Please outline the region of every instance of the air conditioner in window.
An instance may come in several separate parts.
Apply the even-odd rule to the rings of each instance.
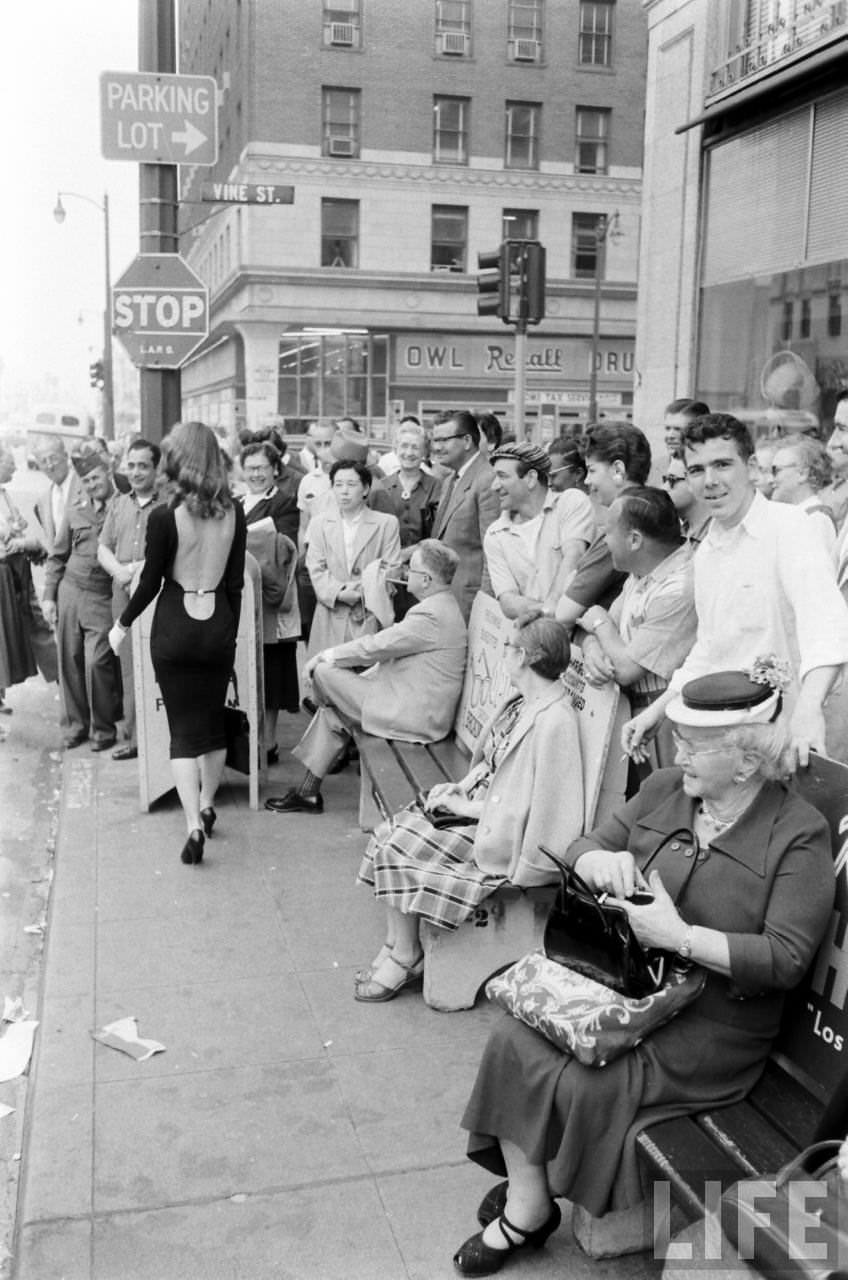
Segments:
[[[349,46],[354,46],[357,42],[358,28],[352,23],[331,23],[329,29],[329,35],[330,43],[334,45]]]
[[[539,41],[530,39],[517,39],[514,43],[514,57],[516,61],[529,61],[536,62],[540,60],[541,47]]]
[[[330,136],[328,143],[328,154],[332,156],[347,157],[355,156],[356,146],[354,138],[347,136]]]
[[[470,38],[465,32],[447,31],[439,32],[438,41],[439,49],[442,54],[457,56],[467,56],[469,51]]]

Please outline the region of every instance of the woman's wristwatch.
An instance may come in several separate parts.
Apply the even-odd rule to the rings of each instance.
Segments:
[[[686,924],[683,939],[677,949],[677,955],[686,960],[690,960],[692,956],[694,927]]]

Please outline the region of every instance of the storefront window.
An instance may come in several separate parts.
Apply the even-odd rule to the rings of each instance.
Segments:
[[[367,425],[372,419],[384,419],[387,403],[387,338],[382,335],[332,334],[300,334],[283,336],[279,344],[278,411],[284,417],[294,419],[330,419],[348,415]]]
[[[848,293],[848,259],[845,255],[844,210],[836,192],[841,179],[844,133],[848,120],[848,93],[842,90],[717,143],[708,150],[698,373],[695,394],[717,411],[741,411],[760,433],[802,428],[828,434],[837,395],[848,386],[848,356],[842,336],[842,315]]]

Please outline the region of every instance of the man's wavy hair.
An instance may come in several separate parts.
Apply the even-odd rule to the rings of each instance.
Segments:
[[[176,424],[162,442],[162,469],[175,494],[181,498],[188,511],[202,519],[221,518],[232,505],[227,469],[222,452],[214,432],[199,420]]]

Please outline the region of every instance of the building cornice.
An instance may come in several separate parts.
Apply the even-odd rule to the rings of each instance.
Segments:
[[[264,182],[271,176],[278,175],[282,178],[305,178],[336,183],[341,180],[356,185],[389,181],[447,187],[497,189],[527,195],[537,192],[553,192],[563,194],[638,198],[641,192],[642,178],[609,175],[559,174],[533,170],[498,169],[360,160],[327,160],[320,157],[289,157],[248,150],[243,156],[237,180],[248,182],[256,180]]]

